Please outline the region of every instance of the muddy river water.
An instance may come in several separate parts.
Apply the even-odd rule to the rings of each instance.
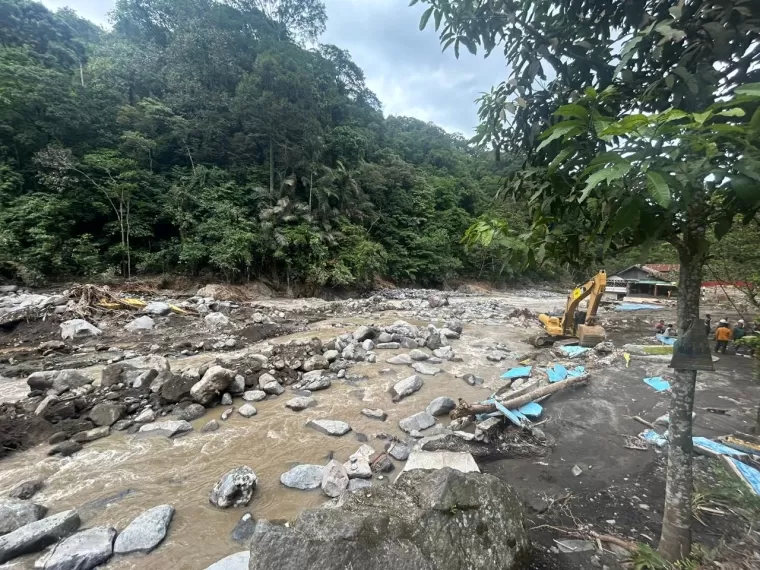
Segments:
[[[481,401],[499,386],[498,374],[513,362],[492,363],[486,360],[487,349],[497,342],[523,353],[529,347],[523,342],[530,332],[523,328],[467,324],[462,339],[451,343],[464,362],[446,362],[441,365],[446,373],[424,377],[423,389],[395,405],[387,391],[395,382],[414,373],[409,366],[391,366],[384,361],[403,350],[379,350],[377,364],[356,364],[348,374],[366,376],[366,380],[350,381],[334,380],[331,388],[313,393],[318,406],[296,413],[283,406],[291,396],[289,388],[282,396],[255,404],[259,414],[249,419],[235,414],[214,433],[200,433],[200,428],[211,419],[218,419],[224,407],[211,408],[204,417],[193,422],[195,430],[185,436],[172,440],[161,437],[144,438],[118,433],[89,444],[71,458],[48,458],[46,444],[0,461],[0,495],[23,480],[44,477],[46,485],[34,500],[51,508],[52,513],[75,507],[81,514],[84,527],[106,525],[122,529],[143,510],[166,502],[177,509],[166,541],[151,554],[114,557],[104,568],[115,570],[158,569],[201,570],[226,555],[246,549],[231,539],[231,532],[242,515],[249,510],[255,519],[292,519],[303,509],[324,503],[326,497],[318,490],[308,492],[288,489],[280,484],[279,475],[299,463],[325,464],[332,455],[343,462],[361,445],[358,434],[365,434],[375,451],[382,451],[383,441],[373,437],[378,431],[403,436],[397,421],[420,411],[437,395]],[[210,505],[207,498],[214,483],[227,471],[242,464],[252,467],[260,480],[248,509],[219,510]],[[330,437],[305,426],[309,419],[334,419],[348,422],[354,431],[342,437]],[[271,341],[276,342],[319,336],[326,339],[356,327],[343,319],[344,328],[336,328],[330,320],[318,324],[316,330]],[[214,358],[215,354],[207,354],[172,361],[173,369],[179,369]],[[385,423],[361,416],[361,408],[382,408],[389,414]],[[486,378],[486,386],[472,387],[455,376],[471,372]],[[37,556],[28,556],[1,568],[32,569]],[[375,474],[372,485],[386,484],[397,476],[403,465],[396,462],[396,471],[380,479]],[[387,324],[404,316],[394,312],[376,315],[375,323]],[[257,351],[255,344],[245,350]],[[360,324],[368,320],[351,319]]]

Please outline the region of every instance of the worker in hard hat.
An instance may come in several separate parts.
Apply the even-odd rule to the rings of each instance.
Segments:
[[[728,342],[732,340],[732,332],[726,319],[721,319],[715,333],[715,338],[716,342],[715,349],[716,353],[720,352],[725,353]]]
[[[733,340],[735,342],[746,336],[745,321],[741,318],[737,323],[732,332]],[[739,354],[740,350],[740,346],[736,344],[736,353]]]

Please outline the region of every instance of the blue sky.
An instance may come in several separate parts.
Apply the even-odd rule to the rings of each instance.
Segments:
[[[383,104],[385,113],[411,116],[426,121],[432,121],[449,131],[471,135],[477,122],[477,106],[474,102],[478,95],[506,78],[507,71],[502,57],[496,52],[488,59],[470,54],[464,49],[459,61],[455,59],[451,50],[441,53],[437,35],[432,29],[419,32],[419,19],[426,6],[422,3],[408,8],[408,0],[325,0],[328,16],[327,30],[320,39],[320,43],[331,43],[350,51],[355,61],[365,72],[368,85],[376,93]],[[69,6],[82,16],[102,25],[108,25],[108,12],[113,8],[114,0],[42,0],[43,4],[52,9]]]

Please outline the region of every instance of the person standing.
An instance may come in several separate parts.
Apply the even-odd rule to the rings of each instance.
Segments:
[[[709,337],[711,333],[711,315],[707,313],[704,322],[706,330],[706,335]]]
[[[726,319],[721,319],[721,320],[715,332],[715,338],[716,342],[715,349],[716,353],[720,352],[725,353],[728,343],[732,338],[732,332]]]
[[[655,330],[656,334],[662,334],[665,332],[666,328],[665,321],[661,319],[657,324],[656,323]]]
[[[740,319],[737,323],[733,330],[732,335],[734,343],[735,342],[746,336],[745,323],[744,319]],[[740,351],[740,346],[735,344],[736,352],[738,355]]]

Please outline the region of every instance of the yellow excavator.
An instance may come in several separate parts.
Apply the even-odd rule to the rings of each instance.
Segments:
[[[539,314],[539,319],[546,333],[533,338],[534,345],[538,347],[548,346],[560,340],[577,339],[579,345],[585,347],[592,347],[605,340],[605,329],[596,323],[596,316],[599,305],[606,288],[606,272],[602,270],[586,283],[574,289],[568,297],[565,311],[561,317],[544,314]],[[588,298],[588,305],[586,311],[578,311],[579,304]]]

